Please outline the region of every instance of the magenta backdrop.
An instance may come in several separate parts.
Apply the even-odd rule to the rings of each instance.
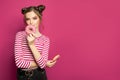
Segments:
[[[44,12],[43,17],[43,21],[44,29],[42,33],[50,37],[51,42],[49,54],[49,59],[50,59],[55,55],[58,53],[62,56],[61,57],[58,62],[55,66],[51,68],[47,68],[47,70],[48,80],[120,80],[120,4],[119,6],[120,2],[119,0],[11,0],[2,0],[0,3],[1,10],[0,13],[1,17],[0,18],[0,27],[1,25],[0,34],[0,66],[0,80],[16,80],[16,67],[14,61],[14,44],[15,34],[16,32],[24,29],[23,16],[20,11],[21,8],[26,6],[43,4],[46,5],[46,9]]]

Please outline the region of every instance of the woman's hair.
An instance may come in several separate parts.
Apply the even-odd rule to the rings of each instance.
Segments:
[[[45,6],[43,5],[39,5],[37,6],[33,6],[25,7],[21,9],[21,13],[24,15],[28,12],[33,11],[38,15],[41,20],[42,18],[42,13],[45,9]]]

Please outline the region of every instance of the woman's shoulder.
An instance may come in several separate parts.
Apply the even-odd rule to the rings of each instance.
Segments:
[[[47,36],[43,34],[41,35],[43,36],[41,36],[44,41],[50,41],[50,38]]]
[[[26,35],[26,32],[24,31],[19,31],[16,33],[16,37],[18,35]]]

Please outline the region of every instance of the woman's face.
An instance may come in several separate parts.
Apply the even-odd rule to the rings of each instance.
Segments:
[[[39,26],[40,22],[40,18],[39,17],[35,12],[31,11],[32,12],[27,12],[25,15],[25,20],[27,24],[27,25],[31,25],[36,27],[37,29]]]

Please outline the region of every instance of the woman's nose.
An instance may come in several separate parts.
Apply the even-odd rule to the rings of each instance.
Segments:
[[[33,23],[33,21],[31,19],[30,22],[31,26]]]

